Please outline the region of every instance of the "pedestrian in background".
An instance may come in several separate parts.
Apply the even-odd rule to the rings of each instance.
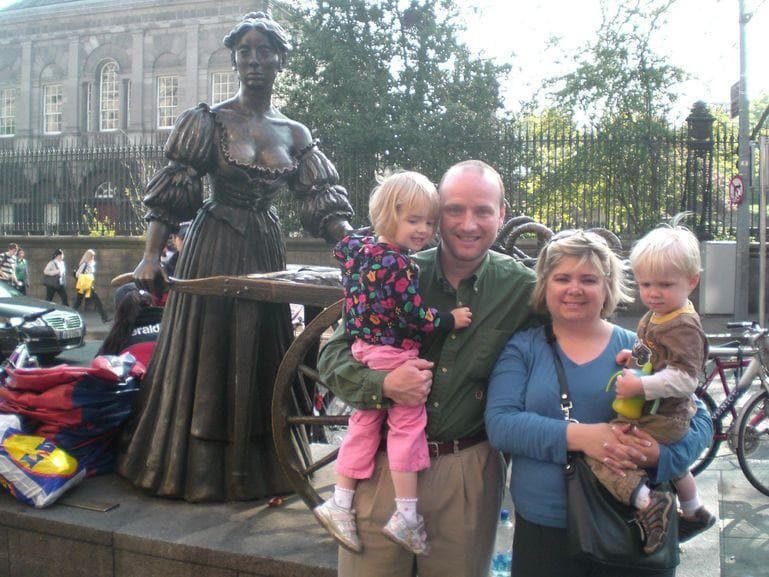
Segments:
[[[28,262],[25,257],[25,251],[19,247],[16,257],[17,259],[15,270],[15,276],[17,284],[17,288],[22,294],[26,295],[29,284],[28,269]]]
[[[164,263],[163,267],[168,277],[170,277],[174,275],[177,262],[184,243],[185,238],[191,222],[189,221],[180,224],[179,230],[175,233],[171,234],[171,243],[174,247],[174,251]]]
[[[84,299],[92,301],[103,322],[108,322],[112,320],[105,312],[101,301],[95,290],[95,278],[96,268],[95,251],[92,249],[87,249],[83,255],[77,268],[75,274],[77,280],[76,289],[77,294],[74,309],[78,310]]]
[[[69,306],[68,296],[66,290],[66,265],[63,258],[64,254],[62,249],[56,249],[52,255],[51,259],[46,265],[43,272],[43,282],[46,289],[46,300],[53,302],[54,295],[58,294],[63,305]]]
[[[18,250],[18,246],[15,242],[8,245],[8,249],[0,258],[0,279],[15,287],[17,283],[15,274],[16,262],[16,255]]]

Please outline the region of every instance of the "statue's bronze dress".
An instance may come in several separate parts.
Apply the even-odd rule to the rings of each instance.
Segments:
[[[160,495],[195,501],[242,500],[284,493],[291,490],[276,459],[271,430],[270,408],[274,375],[293,335],[288,306],[220,297],[204,297],[171,292],[164,313],[160,336],[144,381],[132,437],[120,453],[118,471],[136,485]],[[182,114],[166,144],[166,155],[172,162],[153,177],[144,203],[150,208],[149,217],[174,225],[194,217],[176,268],[176,277],[193,278],[275,271],[285,269],[285,249],[279,222],[270,202],[285,184],[303,200],[302,223],[315,236],[324,235],[326,221],[353,216],[344,189],[335,185],[338,177],[333,166],[313,144],[292,152],[292,159],[284,166],[261,167],[230,155],[232,149],[242,150],[227,132],[238,119],[231,112],[201,105]],[[211,181],[212,196],[203,202],[200,178],[207,173]]]

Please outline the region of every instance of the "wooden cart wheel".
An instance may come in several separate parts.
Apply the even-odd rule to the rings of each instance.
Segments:
[[[347,414],[337,415],[326,414],[326,402],[332,396],[321,381],[316,366],[316,361],[320,339],[325,331],[341,320],[343,300],[340,300],[326,308],[312,320],[294,341],[285,354],[275,379],[272,407],[272,424],[274,441],[278,458],[292,487],[310,509],[322,503],[322,499],[311,482],[317,482],[321,470],[329,473],[328,480],[333,480],[330,464],[336,459],[338,447],[328,442],[323,433],[331,428],[346,427],[348,418]]]

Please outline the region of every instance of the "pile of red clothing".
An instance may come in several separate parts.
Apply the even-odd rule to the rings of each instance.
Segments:
[[[23,417],[24,433],[42,436],[64,449],[78,460],[80,467],[85,468],[88,476],[111,471],[114,463],[117,437],[122,426],[131,414],[134,400],[145,368],[129,354],[118,356],[97,356],[90,367],[75,367],[63,365],[47,368],[7,369],[0,385],[0,413],[15,414]]]

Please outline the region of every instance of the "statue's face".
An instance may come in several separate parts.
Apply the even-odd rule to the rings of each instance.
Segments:
[[[234,48],[234,56],[237,73],[242,85],[249,88],[271,87],[277,75],[282,67],[281,56],[274,46],[267,35],[260,31],[252,29],[243,34]]]

